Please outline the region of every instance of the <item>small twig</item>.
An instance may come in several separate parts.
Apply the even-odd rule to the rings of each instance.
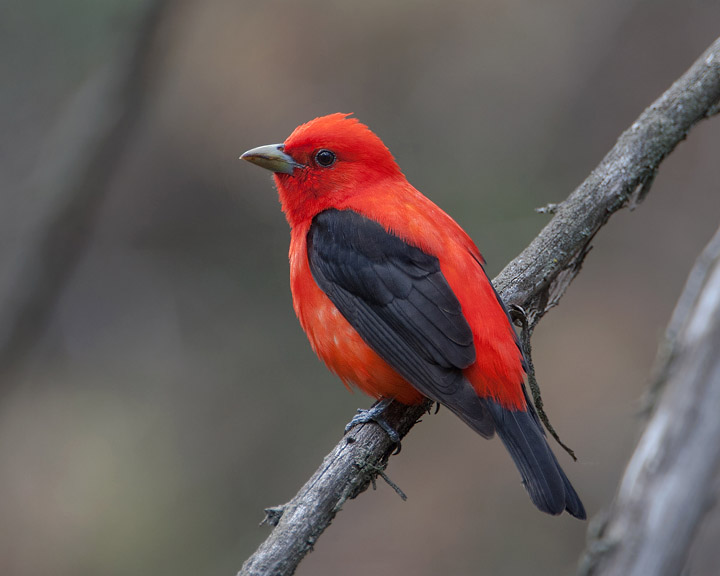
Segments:
[[[558,208],[559,204],[555,203],[549,203],[542,207],[535,208],[535,212],[541,214],[555,214]]]
[[[369,472],[371,482],[373,490],[377,490],[376,483],[376,477],[379,476],[398,494],[403,501],[407,501],[407,496],[401,488],[397,484],[393,482],[385,472],[386,465],[371,465],[367,463],[359,464],[357,465],[362,466],[362,472]]]
[[[540,387],[537,381],[532,356],[531,337],[540,318],[536,317],[532,324],[528,323],[527,315],[521,307],[517,306],[510,307],[511,314],[511,318],[521,326],[521,334],[520,338],[523,355],[525,360],[528,383],[531,393],[534,405],[540,419],[547,430],[560,446],[571,456],[574,461],[578,461],[574,451],[561,440],[558,434],[552,425],[545,411],[541,393]]]
[[[260,523],[261,527],[263,525],[277,526],[285,510],[285,505],[281,506],[271,507],[264,509],[265,517]]]

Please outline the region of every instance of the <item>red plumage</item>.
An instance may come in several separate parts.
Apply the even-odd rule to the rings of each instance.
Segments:
[[[480,433],[489,437],[496,428],[516,462],[534,502],[542,509],[555,515],[566,509],[575,516],[584,517],[583,507],[547,445],[534,410],[526,401],[523,359],[510,321],[482,267],[483,260],[475,244],[452,218],[417,190],[406,179],[382,141],[364,125],[345,114],[332,114],[299,126],[282,145],[251,150],[242,157],[274,171],[281,204],[292,230],[289,256],[292,294],[295,310],[315,352],[346,385],[355,386],[375,398],[393,398],[405,404],[420,403],[426,396],[417,389],[429,390],[427,382],[413,381],[413,369],[405,361],[409,352],[443,374],[457,374],[459,385],[474,390],[473,398],[447,402],[448,394],[428,395],[444,403]],[[441,324],[446,321],[449,314],[459,335],[469,328],[475,353],[471,364],[447,360],[442,351],[462,347],[459,336],[430,336],[412,333],[413,326],[426,325],[429,317],[439,318]],[[355,213],[353,221],[376,223],[383,227],[366,238],[355,238],[356,231],[336,227],[322,237],[322,247],[311,247],[308,240],[320,214]],[[407,298],[420,298],[404,292],[398,298],[406,307],[396,311],[394,301],[382,299],[388,284],[434,290],[459,303],[462,318],[452,317],[452,312],[423,300],[414,308],[407,303]],[[398,271],[420,253],[430,264],[439,263],[439,273],[430,271],[416,277]],[[391,335],[375,338],[365,321]],[[395,252],[384,257],[382,250],[392,246]],[[324,269],[331,278],[318,278]],[[479,420],[492,422],[488,430]],[[336,255],[343,250],[345,260]],[[399,349],[407,352],[398,358]]]
[[[347,385],[354,385],[373,397],[393,397],[406,404],[420,403],[424,398],[365,344],[313,280],[307,260],[306,237],[313,217],[327,208],[351,209],[379,223],[388,231],[438,258],[443,273],[461,305],[474,336],[477,361],[464,372],[479,395],[493,397],[507,407],[524,408],[522,357],[515,342],[515,335],[486,275],[479,264],[483,260],[475,244],[453,219],[409,183],[382,141],[365,126],[343,114],[333,114],[312,121],[297,128],[285,142],[285,152],[302,164],[312,166],[312,153],[319,149],[331,149],[348,163],[331,172],[322,168],[308,168],[297,175],[275,174],[282,207],[293,230],[290,251],[292,293],[295,310],[315,352]]]

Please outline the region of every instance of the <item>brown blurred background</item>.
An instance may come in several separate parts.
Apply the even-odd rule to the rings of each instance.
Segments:
[[[585,178],[632,120],[681,74],[719,33],[720,4],[710,0],[506,1],[382,2],[179,1],[162,3],[150,28],[144,30],[148,1],[6,0],[0,9],[0,334],[5,362],[0,400],[0,573],[7,576],[107,574],[233,574],[267,534],[262,509],[289,500],[342,434],[343,426],[368,398],[348,392],[314,357],[292,312],[288,283],[288,229],[267,173],[236,160],[246,148],[282,141],[299,123],[333,111],[353,112],[385,140],[411,182],[454,216],[478,243],[493,277],[549,219],[532,209],[562,199]],[[576,464],[556,450],[592,516],[608,505],[641,426],[638,412],[661,335],[693,261],[720,221],[720,130],[716,120],[701,123],[663,165],[647,201],[635,212],[622,212],[600,233],[577,281],[536,332],[533,356],[551,420],[581,459]],[[298,575],[365,574],[465,575],[572,574],[585,542],[587,523],[542,515],[532,506],[501,443],[483,441],[443,409],[417,426],[388,470],[410,499],[403,503],[386,484],[348,504],[299,569]],[[12,324],[25,296],[38,293],[25,331]],[[710,540],[690,574],[701,574],[720,554]],[[32,267],[38,256],[53,267],[52,282]],[[143,33],[150,38],[135,61],[127,62]],[[114,78],[131,83],[128,91],[113,92]],[[97,121],[119,122],[108,137]],[[139,63],[141,76],[125,78]]]

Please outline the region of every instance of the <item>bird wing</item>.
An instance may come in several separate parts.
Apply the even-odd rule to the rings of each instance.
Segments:
[[[464,419],[483,436],[490,437],[493,432],[492,420],[470,384],[463,376],[462,370],[474,363],[476,358],[472,331],[464,316],[459,302],[442,273],[438,259],[389,232],[380,224],[352,210],[328,209],[316,215],[308,231],[307,250],[311,273],[317,284],[369,346],[424,395],[445,405]]]

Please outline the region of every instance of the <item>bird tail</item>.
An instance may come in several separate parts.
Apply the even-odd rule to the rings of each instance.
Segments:
[[[523,483],[533,502],[541,511],[554,515],[559,515],[565,510],[575,518],[586,519],[586,512],[580,499],[547,443],[545,435],[538,417],[532,405],[528,402],[526,411],[509,409],[489,398],[480,399],[491,417],[498,435],[511,455],[521,475]]]
[[[461,373],[451,374],[446,384],[433,390],[420,390],[434,400],[446,406],[481,436],[491,438],[496,432],[506,447],[520,472],[523,483],[533,502],[540,510],[553,515],[560,515],[565,509],[575,518],[586,519],[586,513],[581,501],[559,464],[548,444],[539,418],[524,389],[526,404],[526,410],[510,409],[489,397],[478,397],[476,391]]]

